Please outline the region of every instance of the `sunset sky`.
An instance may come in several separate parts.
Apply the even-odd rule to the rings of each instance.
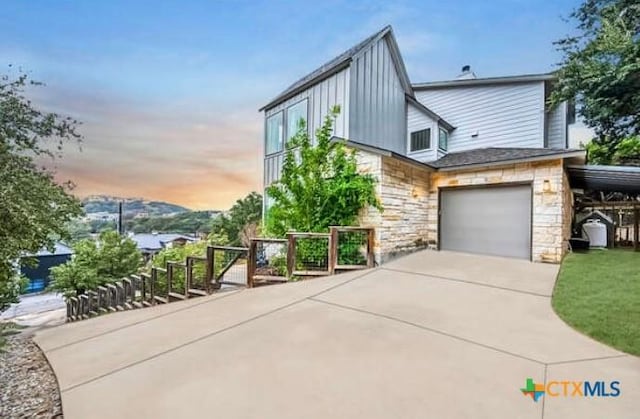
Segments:
[[[552,71],[559,58],[551,42],[567,34],[572,28],[562,20],[579,2],[566,0],[531,1],[521,0],[476,1],[472,2],[431,0],[406,1],[332,0],[305,2],[281,1],[184,1],[3,0],[0,15],[0,73],[7,73],[9,64],[21,67],[47,86],[33,93],[36,102],[45,109],[73,116],[82,121],[81,132],[85,138],[80,152],[76,146],[67,148],[63,159],[55,163],[59,179],[75,181],[77,195],[106,194],[162,200],[197,209],[224,209],[252,190],[260,190],[262,174],[262,116],[257,110],[298,78],[387,24],[392,24],[412,82],[453,78],[464,64],[470,64],[479,77]]]

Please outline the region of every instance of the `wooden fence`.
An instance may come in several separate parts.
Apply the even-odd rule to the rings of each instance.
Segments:
[[[75,321],[106,313],[140,308],[207,295],[226,286],[245,286],[247,282],[247,269],[248,249],[240,247],[208,246],[206,256],[188,256],[184,262],[168,261],[164,268],[154,267],[149,272],[131,276],[107,285],[98,287],[96,291],[88,291],[76,297],[66,299],[67,313],[67,321]]]
[[[249,247],[208,246],[205,256],[188,256],[185,261],[168,261],[164,268],[154,267],[147,273],[141,273],[67,299],[67,321],[76,321],[106,313],[141,308],[208,295],[226,287],[250,287],[286,282],[293,279],[334,274],[341,271],[370,268],[374,266],[374,230],[370,228],[354,227],[331,227],[329,233],[289,233],[285,239],[256,238],[251,240]]]
[[[285,282],[291,279],[318,276],[331,275],[337,272],[374,267],[374,229],[362,227],[331,227],[329,233],[315,233],[291,232],[287,234],[287,239],[274,239],[256,238],[252,239],[249,249],[248,276],[248,286],[251,287],[280,282]]]

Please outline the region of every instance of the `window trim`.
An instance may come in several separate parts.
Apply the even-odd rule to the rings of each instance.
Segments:
[[[434,150],[433,149],[433,140],[432,136],[433,131],[432,127],[428,127],[424,128],[418,129],[417,130],[409,132],[408,137],[408,145],[407,143],[408,149],[408,154],[414,154],[421,153]],[[412,149],[412,134],[418,132],[425,131],[428,130],[429,132],[429,147],[423,149],[413,150]]]
[[[438,128],[438,150],[445,152],[448,152],[449,134],[448,130],[440,126]],[[440,136],[441,133],[444,133],[446,136],[446,141],[445,148],[441,147]]]
[[[279,111],[274,113],[266,117],[264,125],[265,126],[264,133],[265,131],[264,138],[264,144],[265,156],[269,156],[277,154],[283,152],[285,149],[285,113],[283,109]],[[283,147],[279,150],[269,152],[267,148],[268,138],[268,132],[269,120],[274,117],[280,115],[282,120],[282,137],[281,142]]]
[[[309,98],[305,97],[291,104],[284,109],[283,110],[284,114],[283,119],[284,123],[283,138],[283,150],[286,149],[286,144],[290,139],[288,131],[289,129],[289,119],[288,115],[291,108],[300,104],[306,101],[306,110],[305,121],[306,125],[307,133],[309,132]]]

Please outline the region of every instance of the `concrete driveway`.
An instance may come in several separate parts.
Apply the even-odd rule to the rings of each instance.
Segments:
[[[36,337],[58,376],[66,418],[309,418],[615,418],[637,418],[640,407],[640,359],[604,346],[572,330],[551,311],[550,299],[558,267],[515,260],[425,250],[375,269],[289,284],[225,293],[158,307],[104,316],[39,332]],[[543,397],[536,402],[520,392],[528,377],[539,383],[559,381],[620,381],[620,397]]]

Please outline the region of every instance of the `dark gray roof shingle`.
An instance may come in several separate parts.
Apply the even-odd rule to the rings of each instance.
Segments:
[[[439,159],[428,164],[439,169],[495,163],[538,158],[576,152],[581,150],[544,148],[482,148],[462,152],[450,153]]]

